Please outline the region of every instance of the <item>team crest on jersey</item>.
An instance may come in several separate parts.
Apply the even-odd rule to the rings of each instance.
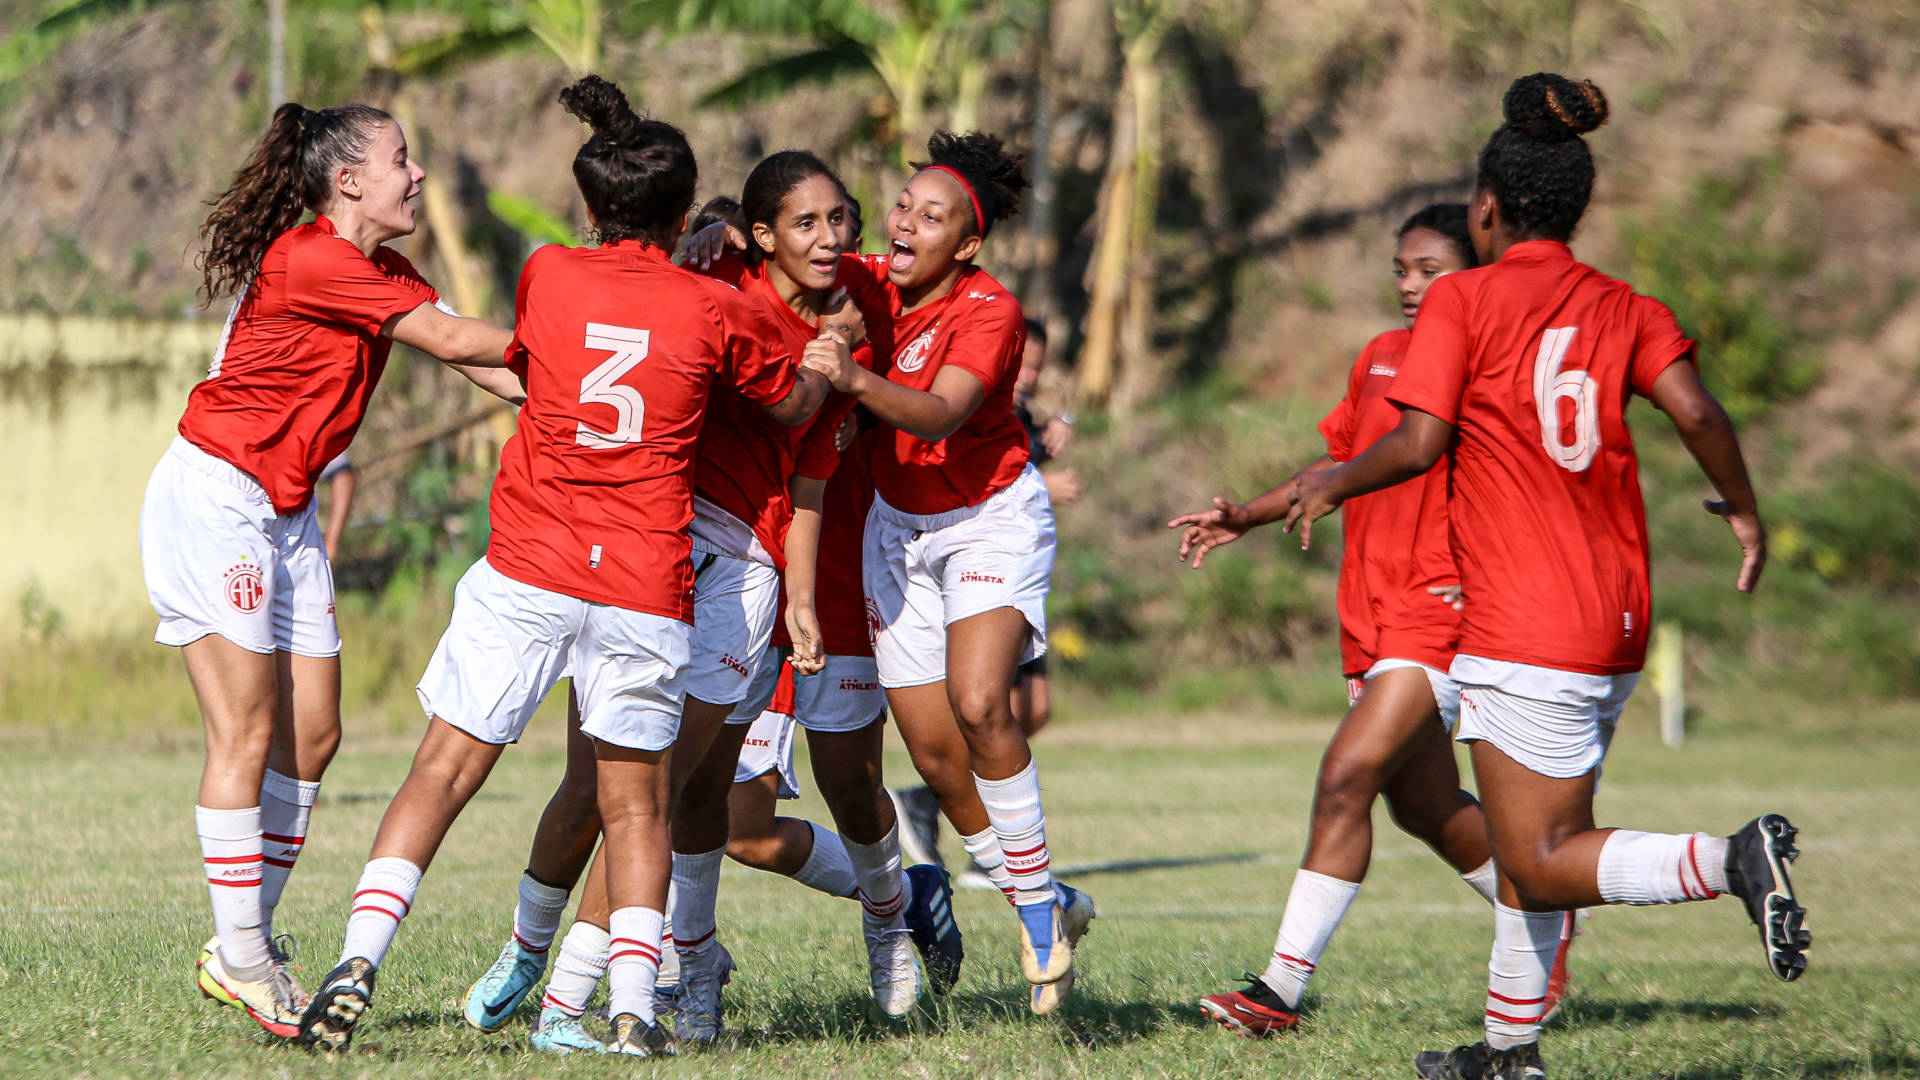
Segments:
[[[997,296],[996,293],[977,291],[979,290],[970,290],[966,295],[967,299],[986,302],[994,300]]]
[[[226,569],[225,575],[225,594],[232,607],[243,614],[251,614],[258,610],[264,598],[264,586],[260,566],[249,561],[244,561]]]
[[[869,597],[865,601],[866,611],[866,618],[869,634],[869,645],[875,644],[879,633],[885,628],[878,605],[873,598]]]
[[[895,368],[904,373],[913,373],[923,369],[928,359],[934,337],[940,325],[936,323],[918,336],[901,351],[895,360]]]

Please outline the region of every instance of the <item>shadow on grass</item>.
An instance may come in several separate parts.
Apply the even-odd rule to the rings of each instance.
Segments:
[[[826,999],[793,999],[774,1005],[772,1023],[730,1031],[730,1038],[741,1047],[813,1042],[841,1039],[864,1042],[906,1037],[906,1028],[884,1027],[868,1019],[870,999],[862,993],[841,993]],[[1044,1021],[1059,1024],[1059,1030],[1076,1044],[1089,1049],[1119,1045],[1150,1037],[1177,1021],[1175,1009],[1166,1002],[1109,1000],[1077,992],[1060,1012]],[[936,1036],[958,1033],[981,1024],[1042,1022],[1030,1015],[1024,992],[1011,989],[993,992],[961,992],[942,999],[934,999],[917,1034]]]
[[[1126,859],[1055,867],[1053,874],[1062,880],[1106,874],[1129,874],[1149,871],[1252,862],[1264,857],[1250,851],[1197,856]]]
[[[1790,1075],[1803,1078],[1898,1076],[1920,1075],[1920,1057],[1900,1049],[1887,1054],[1870,1053],[1860,1057],[1819,1057],[1796,1062]],[[1660,1075],[1662,1080],[1742,1080],[1753,1075],[1752,1067],[1736,1064],[1708,1066]]]
[[[1653,1001],[1596,999],[1576,996],[1566,1002],[1554,1026],[1563,1028],[1634,1025],[1644,1024],[1659,1019],[1683,1019],[1707,1021],[1733,1021],[1773,1019],[1785,1014],[1785,1010],[1774,1002]]]

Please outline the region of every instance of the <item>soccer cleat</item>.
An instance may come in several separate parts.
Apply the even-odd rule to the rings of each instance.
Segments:
[[[869,959],[869,978],[876,1020],[901,1021],[910,1016],[922,993],[922,974],[910,931],[897,925],[875,927],[869,921],[863,932]]]
[[[928,864],[944,869],[944,864],[938,849],[940,810],[938,798],[931,788],[925,785],[906,789],[887,789],[894,805],[899,826],[899,839],[903,860],[909,864]]]
[[[465,998],[463,1013],[468,1024],[483,1032],[495,1032],[505,1025],[514,1012],[535,988],[546,969],[547,953],[528,950],[513,936],[504,946],[495,962],[470,988]]]
[[[699,1046],[710,1045],[718,1040],[724,1028],[722,1016],[722,987],[730,980],[732,961],[725,948],[715,940],[700,949],[680,952],[680,990],[675,1005],[674,1037],[677,1042]]]
[[[1724,869],[1729,891],[1744,901],[1750,919],[1758,927],[1771,971],[1784,982],[1796,980],[1807,967],[1805,952],[1811,945],[1811,936],[1804,926],[1806,911],[1798,902],[1786,866],[1797,858],[1797,829],[1782,815],[1770,813],[1754,819],[1730,837]]]
[[[1210,995],[1202,999],[1200,1004],[1203,1014],[1234,1034],[1252,1038],[1263,1037],[1290,1031],[1298,1025],[1300,1017],[1297,1011],[1286,1006],[1282,999],[1258,976],[1250,972],[1245,975],[1248,985],[1245,989]]]
[[[632,1013],[623,1013],[611,1018],[611,1035],[604,1047],[605,1053],[641,1057],[675,1056],[677,1052],[676,1040],[656,1023],[644,1020]]]
[[[196,978],[202,995],[222,1004],[238,1006],[238,1001],[225,991],[219,983],[202,977],[202,973],[218,946],[218,935],[208,940],[195,962]]]
[[[1451,1051],[1424,1051],[1415,1056],[1414,1063],[1418,1075],[1425,1080],[1546,1080],[1547,1075],[1539,1053],[1538,1041],[1502,1051],[1491,1050],[1485,1042],[1457,1047]]]
[[[1092,920],[1098,916],[1097,905],[1091,896],[1083,891],[1055,881],[1054,888],[1062,913],[1062,922],[1068,942],[1076,946],[1089,929]]]
[[[1550,974],[1541,1022],[1545,1023],[1554,1019],[1560,1010],[1570,989],[1570,976],[1567,961],[1574,939],[1578,935],[1577,912],[1570,910],[1565,913],[1559,941]]]
[[[1023,974],[1034,988],[1029,1001],[1030,1009],[1039,1016],[1051,1013],[1063,1003],[1072,986],[1073,947],[1066,935],[1062,910],[1058,902],[1015,906],[1021,924],[1020,955]]]
[[[252,980],[240,979],[228,970],[215,947],[209,947],[196,969],[196,985],[203,995],[219,1003],[240,1009],[264,1030],[280,1038],[294,1038],[299,1034],[301,1013],[294,1003],[301,991],[281,964],[269,963],[265,976]]]
[[[370,961],[358,956],[343,961],[327,975],[299,1020],[298,1038],[303,1044],[331,1052],[344,1051],[350,1043],[355,1027],[370,1003],[376,979],[376,970]]]
[[[543,1009],[529,1037],[531,1048],[542,1052],[564,1054],[577,1052],[602,1053],[607,1051],[606,1044],[589,1032],[583,1017],[571,1015],[562,1010],[550,1006]]]
[[[908,880],[909,901],[903,912],[903,917],[924,963],[929,988],[936,995],[946,995],[957,984],[964,956],[963,936],[952,911],[953,892],[947,872],[940,867],[928,864],[908,866],[903,873]]]

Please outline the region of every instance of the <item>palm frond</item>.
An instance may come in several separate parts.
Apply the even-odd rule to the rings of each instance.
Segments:
[[[708,91],[700,100],[699,105],[740,106],[774,97],[803,85],[832,81],[844,76],[863,73],[878,75],[872,55],[856,41],[844,39],[816,47],[768,59],[752,65],[726,82]]]
[[[486,197],[487,206],[495,216],[534,243],[553,243],[578,247],[583,242],[569,222],[545,209],[531,199],[498,191],[489,191]]]

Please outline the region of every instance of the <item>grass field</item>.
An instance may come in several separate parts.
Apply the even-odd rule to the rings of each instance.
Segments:
[[[20,734],[0,742],[6,825],[0,832],[0,1071],[10,1075],[437,1076],[587,1076],[619,1071],[721,1076],[1409,1076],[1412,1052],[1476,1038],[1490,925],[1486,907],[1423,848],[1384,831],[1372,874],[1310,997],[1311,1018],[1296,1037],[1256,1044],[1202,1024],[1192,1002],[1264,963],[1302,836],[1312,772],[1331,718],[1137,714],[1105,718],[1083,702],[1039,742],[1056,865],[1120,864],[1071,878],[1097,896],[1103,915],[1083,944],[1081,979],[1065,1015],[1043,1022],[1024,1013],[1010,914],[995,894],[963,891],[958,905],[970,946],[963,982],[931,1035],[894,1036],[867,1027],[857,908],[730,865],[721,895],[721,931],[742,967],[728,998],[731,1049],[666,1063],[536,1057],[525,1048],[526,1014],[495,1037],[471,1032],[458,1017],[459,998],[503,936],[526,838],[562,759],[550,731],[508,755],[434,864],[381,979],[375,1006],[348,1058],[325,1064],[266,1038],[193,992],[191,958],[210,927],[189,821],[198,753],[191,744],[92,747]],[[1675,752],[1660,748],[1638,702],[1602,790],[1602,819],[1646,828],[1731,830],[1758,809],[1780,808],[1802,826],[1799,878],[1817,942],[1807,977],[1787,986],[1765,973],[1753,932],[1735,902],[1596,913],[1575,953],[1576,995],[1548,1036],[1546,1056],[1555,1078],[1920,1076],[1920,940],[1912,931],[1920,834],[1920,747],[1908,738],[1850,737],[1838,721],[1819,734],[1708,735]],[[405,740],[351,737],[324,790],[309,845],[278,922],[302,939],[297,974],[310,985],[335,959],[348,895],[376,821],[409,760]]]

